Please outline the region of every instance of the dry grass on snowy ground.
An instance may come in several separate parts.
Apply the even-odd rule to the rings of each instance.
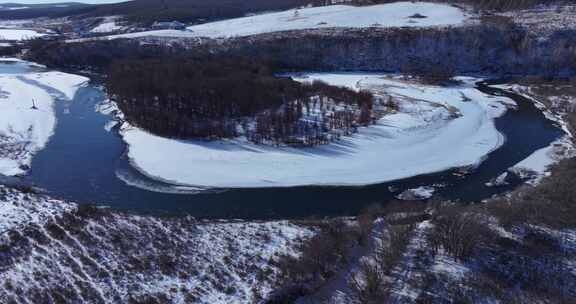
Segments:
[[[368,209],[356,218],[294,223],[284,222],[197,222],[191,218],[157,218],[124,214],[52,200],[32,193],[26,194],[3,188],[0,203],[2,213],[6,232],[0,238],[0,303],[21,303],[40,298],[46,302],[129,303],[291,303],[296,300],[306,303],[381,303],[382,299],[390,303],[488,302],[503,303],[566,303],[576,297],[576,191],[570,184],[576,177],[576,160],[567,160],[560,163],[540,186],[521,191],[507,199],[469,206],[442,202],[398,202]]]
[[[45,299],[45,303],[106,303],[251,303],[255,302],[290,303],[299,298],[304,303],[378,303],[384,299],[390,303],[486,302],[505,303],[561,303],[576,299],[576,189],[570,184],[576,177],[576,159],[562,161],[538,187],[523,190],[506,199],[468,206],[443,202],[398,202],[368,209],[356,218],[294,223],[284,222],[198,222],[191,218],[159,218],[130,215],[89,207],[82,207],[41,196],[2,188],[0,199],[3,233],[0,238],[0,303],[26,303],[36,299]]]
[[[290,301],[299,297],[300,303],[416,303],[476,303],[481,302],[504,303],[572,303],[576,298],[576,189],[569,185],[576,177],[576,159],[564,160],[554,168],[552,176],[545,178],[540,186],[519,191],[509,198],[473,205],[467,205],[444,202],[394,204],[387,208],[373,208],[348,224],[352,229],[354,237],[343,243],[335,242],[324,233],[317,234],[312,243],[304,243],[303,248],[314,248],[291,260],[290,265],[299,269],[299,277],[307,280],[291,280]],[[346,244],[343,250],[334,251],[318,244]],[[302,267],[317,260],[327,272],[309,270],[319,268]],[[332,252],[339,252],[336,259],[319,259]]]
[[[513,22],[522,26],[530,30],[530,33],[534,35],[545,36],[558,30],[576,29],[576,5],[572,4],[567,5],[560,5],[540,6],[532,9],[518,10],[507,12],[501,15],[512,18]]]
[[[0,303],[7,303],[253,303],[267,297],[272,290],[278,273],[276,262],[280,256],[297,255],[296,247],[301,241],[313,235],[315,229],[283,221],[273,222],[197,222],[191,218],[156,218],[117,213],[89,207],[77,208],[72,204],[47,199],[33,194],[20,194],[3,188],[7,194],[0,201],[0,209],[5,217],[0,221],[8,221],[7,214],[20,221],[16,224],[5,225],[7,229],[0,239]]]

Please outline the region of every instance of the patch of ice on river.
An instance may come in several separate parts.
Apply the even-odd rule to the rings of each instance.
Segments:
[[[509,171],[514,173],[523,179],[527,180],[527,183],[534,185],[539,183],[542,179],[550,174],[550,167],[555,164],[564,159],[576,156],[576,150],[574,147],[571,136],[567,135],[555,141],[548,146],[538,150],[525,159],[509,169]]]

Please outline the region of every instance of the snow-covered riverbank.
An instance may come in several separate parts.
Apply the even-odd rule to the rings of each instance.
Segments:
[[[51,72],[40,70],[20,61],[11,60],[7,63],[0,63],[0,174],[11,176],[22,174],[29,168],[33,155],[45,146],[53,131],[56,124],[54,105],[59,96],[71,100],[80,86],[89,80],[85,77],[58,72]],[[49,92],[44,88],[49,87],[54,91]],[[2,71],[5,66],[10,71]]]
[[[540,96],[534,92],[534,88],[529,85],[513,84],[501,84],[494,87],[512,91],[531,101],[544,115],[549,120],[554,122],[558,127],[564,131],[564,136],[549,144],[550,145],[536,151],[531,155],[508,170],[509,171],[524,179],[530,184],[534,185],[539,183],[544,177],[549,175],[551,167],[562,160],[576,156],[576,148],[574,142],[574,136],[568,123],[566,118],[567,112],[574,108],[574,99],[571,95],[565,96],[556,96],[553,94],[549,96]],[[561,85],[556,86],[561,88]]]
[[[382,77],[372,74],[309,74],[296,77],[300,81],[320,79],[331,84],[372,90],[375,94],[393,96],[399,103],[399,111],[385,116],[373,126],[361,129],[357,134],[335,143],[315,148],[298,148],[260,146],[249,143],[242,139],[214,142],[173,140],[152,135],[142,130],[129,126],[123,126],[121,133],[129,147],[128,155],[133,165],[146,174],[155,178],[182,184],[206,187],[238,188],[279,187],[311,185],[363,185],[395,180],[428,173],[438,172],[455,167],[476,166],[491,152],[503,144],[504,138],[495,128],[494,119],[504,114],[508,105],[512,106],[515,102],[503,97],[495,98],[474,89],[474,79],[465,78],[463,84],[450,87],[420,85],[397,78]]]

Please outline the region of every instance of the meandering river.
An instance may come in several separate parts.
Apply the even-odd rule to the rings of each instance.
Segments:
[[[259,219],[346,215],[354,214],[366,206],[391,200],[397,193],[390,192],[390,188],[405,189],[431,185],[445,185],[437,190],[436,195],[445,198],[466,201],[478,201],[509,190],[516,185],[501,187],[486,187],[485,183],[499,175],[537,150],[547,146],[564,134],[562,130],[549,121],[530,101],[517,94],[479,84],[480,91],[497,96],[504,95],[516,101],[519,106],[517,110],[511,110],[496,120],[497,129],[506,136],[506,142],[502,147],[488,155],[487,159],[471,174],[464,177],[455,175],[450,171],[420,176],[392,182],[362,187],[321,187],[317,186],[285,188],[247,189],[232,189],[223,191],[194,193],[181,192],[177,187],[150,179],[133,169],[126,158],[126,146],[117,132],[106,127],[112,121],[112,117],[96,111],[96,106],[104,101],[106,96],[95,84],[80,89],[72,102],[64,101],[56,102],[57,127],[47,146],[35,156],[30,173],[22,180],[45,190],[53,196],[80,202],[110,206],[114,208],[147,213],[185,214],[204,217]],[[0,64],[0,73],[18,72],[18,66]]]

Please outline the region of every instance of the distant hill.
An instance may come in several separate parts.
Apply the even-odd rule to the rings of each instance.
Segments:
[[[245,14],[273,10],[282,10],[305,5],[315,2],[321,2],[318,0],[135,0],[121,3],[109,4],[84,7],[70,13],[72,15],[88,16],[92,17],[116,15],[124,15],[131,21],[135,22],[150,23],[156,21],[168,21],[177,20],[183,22],[196,22],[244,16]]]
[[[88,4],[72,2],[61,2],[63,3],[40,4],[30,4],[8,3],[0,3],[0,19],[27,19],[43,17],[56,17],[65,16],[71,14],[75,14],[78,10],[89,8],[94,6]]]

